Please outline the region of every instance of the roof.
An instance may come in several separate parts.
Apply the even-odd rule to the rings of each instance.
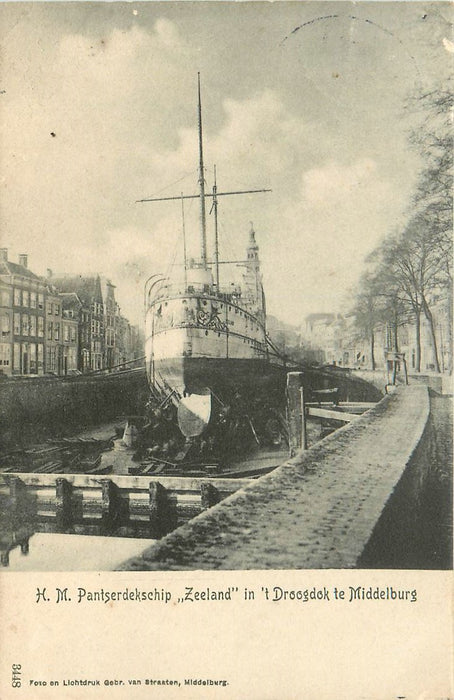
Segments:
[[[74,275],[54,275],[47,279],[48,284],[55,286],[59,292],[68,293],[75,293],[83,304],[90,304],[94,300],[102,301],[102,298],[99,275],[90,276]]]
[[[77,308],[79,309],[82,305],[82,303],[78,296],[76,292],[63,292],[59,294],[61,301],[62,305],[62,309],[66,310],[69,309],[73,309]]]
[[[0,261],[0,275],[11,275],[20,276],[39,281],[42,279],[26,267],[22,265],[8,261]]]

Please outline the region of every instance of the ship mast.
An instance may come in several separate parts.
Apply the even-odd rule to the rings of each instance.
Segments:
[[[216,170],[216,166],[214,166],[214,171],[213,198],[214,222],[214,229],[215,233],[214,248],[215,270],[215,277],[216,289],[219,293],[219,249],[218,226],[217,205],[218,205],[217,198]]]
[[[208,269],[207,250],[206,219],[206,206],[205,201],[206,197],[212,197],[215,222],[215,249],[214,253],[215,261],[215,275],[217,290],[219,291],[219,254],[217,211],[218,201],[218,197],[223,196],[270,192],[270,189],[258,189],[218,192],[216,182],[216,171],[215,171],[213,191],[207,195],[205,192],[205,187],[203,153],[201,92],[200,81],[200,73],[198,73],[198,129],[199,151],[199,194],[161,197],[152,197],[135,200],[139,203],[177,200],[181,201],[182,209],[184,248],[186,248],[186,243],[184,227],[184,219],[183,200],[188,199],[200,199],[200,264],[203,269]],[[185,276],[187,268],[186,250],[184,250],[185,266]],[[239,262],[237,261],[224,261],[227,262]]]
[[[200,79],[200,73],[198,73],[198,126],[199,148],[199,182],[200,204],[200,233],[201,239],[200,243],[201,263],[204,270],[207,266],[206,229],[205,191],[204,169],[203,160],[202,129],[202,117],[201,102]]]

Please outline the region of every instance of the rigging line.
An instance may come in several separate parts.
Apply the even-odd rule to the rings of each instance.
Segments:
[[[170,183],[154,193],[157,195],[175,185],[178,184],[189,177],[190,176],[194,175],[197,171],[193,169],[193,170],[189,171],[186,173],[180,178],[175,181]],[[138,200],[141,201],[143,200]],[[147,201],[149,200],[144,200]]]
[[[177,200],[186,199],[200,199],[200,194],[193,195],[183,195],[158,198],[147,198],[136,200],[136,203]],[[216,192],[217,196],[224,196],[255,193],[260,193],[271,192],[271,189],[253,189],[251,190],[232,191],[222,192]],[[204,193],[204,198],[211,198],[213,197],[212,193]]]

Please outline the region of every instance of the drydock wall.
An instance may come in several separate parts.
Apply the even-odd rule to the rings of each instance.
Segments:
[[[421,496],[431,468],[432,433],[429,419],[430,406],[427,386],[403,387],[381,400],[374,408],[269,474],[236,493],[161,540],[139,556],[121,565],[122,570],[271,569],[294,568],[413,567],[417,550]]]
[[[109,374],[87,375],[72,377],[28,377],[0,378],[0,446],[7,449],[44,441],[48,438],[71,434],[80,429],[101,424],[122,415],[142,415],[149,393],[145,368]],[[369,383],[353,376],[347,371],[307,370],[307,385],[314,389],[338,386],[341,400],[378,400],[382,394]]]
[[[121,415],[142,413],[148,394],[147,381],[144,367],[123,372],[101,375],[92,375],[62,378],[52,377],[43,377],[4,379],[0,381],[0,448],[18,447],[33,442],[41,442],[50,437],[74,433],[78,429],[103,423]]]

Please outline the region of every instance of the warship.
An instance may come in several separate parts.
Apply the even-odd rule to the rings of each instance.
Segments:
[[[243,190],[235,192],[218,192],[215,177],[212,192],[205,192],[200,74],[198,80],[198,119],[199,173],[198,194],[137,200],[141,202],[181,200],[184,238],[184,275],[152,275],[146,283],[144,292],[145,314],[145,351],[148,382],[152,391],[171,398],[177,409],[178,425],[184,436],[191,437],[202,434],[213,417],[213,406],[224,409],[235,404],[237,408],[246,401],[263,405],[264,391],[269,398],[276,390],[282,393],[285,361],[267,336],[266,323],[266,307],[256,234],[251,222],[245,258],[231,261],[219,260],[218,197],[266,192],[271,190]],[[200,201],[200,247],[198,259],[187,259],[184,225],[184,199],[196,199]],[[220,284],[220,265],[234,264],[243,268],[242,280]],[[207,258],[207,242],[206,204],[209,199],[212,206],[214,225],[213,261]],[[252,432],[255,427],[248,418]]]

